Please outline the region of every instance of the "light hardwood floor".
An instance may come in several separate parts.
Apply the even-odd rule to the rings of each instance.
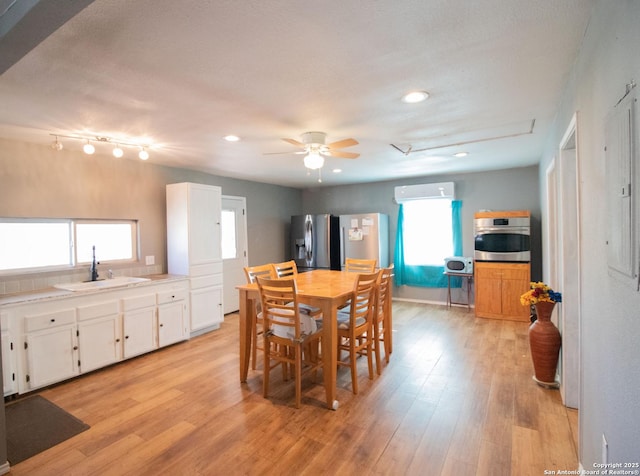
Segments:
[[[263,399],[261,371],[251,371],[247,384],[239,384],[237,314],[228,315],[220,330],[108,368],[40,392],[47,398],[89,424],[90,430],[11,468],[11,475],[188,475],[283,474],[494,475],[543,475],[545,470],[578,469],[576,448],[577,412],[563,407],[558,390],[546,390],[534,384],[527,338],[528,324],[475,318],[472,311],[394,301],[394,354],[381,376],[369,381],[365,358],[359,363],[359,395],[352,395],[348,369],[339,369],[338,392],[340,407],[336,412],[325,409],[323,387],[308,381],[304,382],[302,408],[295,410],[293,382],[282,382],[278,369],[273,371],[271,398]]]

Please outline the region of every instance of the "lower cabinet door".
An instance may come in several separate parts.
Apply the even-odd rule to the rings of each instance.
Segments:
[[[27,350],[26,348],[28,372],[27,377],[27,387],[32,389],[55,383],[75,376],[79,374],[78,355],[78,349],[76,337],[76,326],[63,326],[37,332],[26,334]]]
[[[191,290],[191,332],[219,325],[223,321],[222,300],[222,288],[218,286]]]
[[[187,339],[186,304],[183,300],[172,303],[158,306],[158,340],[159,348],[168,345]]]
[[[128,358],[134,356],[151,351],[157,348],[157,338],[155,307],[127,312],[123,314],[124,354],[124,358]]]
[[[115,363],[122,359],[122,346],[119,314],[79,322],[78,326],[79,334],[80,367],[82,372],[86,372]]]
[[[10,335],[3,333],[2,336],[2,360],[3,382],[4,396],[12,395],[18,392],[17,377],[14,343]]]

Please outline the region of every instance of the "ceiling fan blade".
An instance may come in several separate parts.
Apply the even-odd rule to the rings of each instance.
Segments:
[[[334,157],[350,159],[354,159],[359,157],[360,155],[359,153],[355,153],[342,151],[328,150],[327,155]]]
[[[289,151],[285,152],[279,152],[263,153],[263,155],[295,155],[304,154],[307,152],[305,151]]]
[[[334,142],[326,145],[330,148],[333,149],[338,149],[352,146],[360,144],[355,139],[351,138],[348,139],[346,139],[339,141]]]
[[[300,148],[304,148],[306,147],[305,144],[294,139],[288,138],[282,138],[282,140],[295,146]]]

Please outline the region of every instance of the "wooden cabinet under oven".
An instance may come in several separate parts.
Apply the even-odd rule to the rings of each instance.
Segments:
[[[475,312],[477,317],[522,321],[529,321],[530,315],[530,307],[521,305],[519,297],[529,289],[530,281],[530,263],[480,262],[476,261],[475,266]]]

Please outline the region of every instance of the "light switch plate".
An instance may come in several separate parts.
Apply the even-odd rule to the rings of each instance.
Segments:
[[[155,257],[153,256],[147,256],[146,255],[145,260],[146,265],[154,265],[155,263]]]

